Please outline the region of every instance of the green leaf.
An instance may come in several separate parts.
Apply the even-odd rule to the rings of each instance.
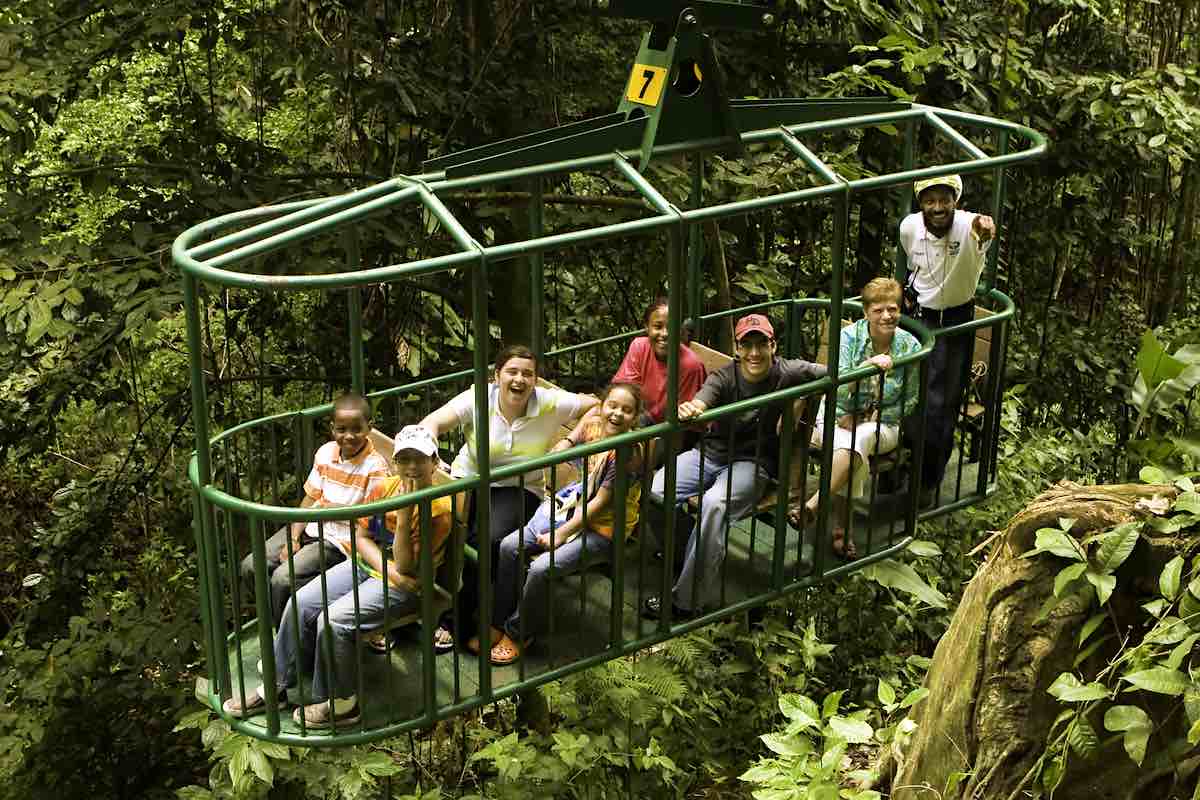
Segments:
[[[1161,468],[1154,466],[1144,466],[1139,471],[1139,480],[1147,484],[1163,484],[1168,482],[1166,474]]]
[[[1175,511],[1200,515],[1200,493],[1193,491],[1180,494],[1177,498],[1173,507]]]
[[[946,597],[923,580],[910,565],[889,558],[864,567],[859,573],[869,580],[873,580],[881,585],[911,594],[923,603],[938,608],[945,608],[949,605]]]
[[[1190,684],[1189,678],[1177,670],[1160,667],[1155,667],[1121,676],[1121,680],[1126,681],[1141,689],[1157,693],[1176,696],[1181,695],[1186,691]]]
[[[907,547],[908,551],[920,557],[936,557],[942,555],[942,550],[936,543],[925,540],[914,540]]]
[[[1082,575],[1087,568],[1087,564],[1083,563],[1076,563],[1068,566],[1061,570],[1055,578],[1054,591],[1054,596],[1059,597],[1068,586]]]
[[[1148,330],[1142,337],[1142,344],[1136,359],[1136,364],[1140,375],[1148,388],[1151,392],[1164,381],[1175,378],[1182,373],[1186,365],[1182,362],[1168,355],[1162,345],[1155,336],[1153,332]]]
[[[812,743],[808,738],[798,734],[768,733],[759,737],[769,749],[780,755],[787,756],[801,756],[809,754],[813,751]]]
[[[1166,142],[1167,137],[1165,133],[1159,133],[1148,140],[1148,147],[1155,148],[1159,147]]]
[[[248,750],[248,757],[250,768],[257,777],[261,781],[269,786],[273,784],[273,768],[266,756],[258,748],[251,746]]]
[[[1165,566],[1159,578],[1159,584],[1160,592],[1165,599],[1172,601],[1176,598],[1181,587],[1181,579],[1186,560],[1181,556],[1175,556]]]
[[[849,743],[865,743],[871,741],[874,733],[872,726],[865,721],[846,718],[839,716],[833,716],[828,721],[829,727],[836,737]]]
[[[1103,699],[1109,696],[1109,690],[1101,684],[1095,682],[1084,685],[1072,673],[1061,673],[1046,691],[1063,702],[1084,702]]]
[[[1173,644],[1183,641],[1189,632],[1189,626],[1176,616],[1168,615],[1159,620],[1151,631],[1147,634],[1144,641],[1156,644]]]
[[[837,714],[841,698],[845,693],[844,689],[830,693],[825,698],[822,705],[822,717],[827,719]]]
[[[1082,646],[1095,630],[1107,619],[1107,615],[1103,612],[1094,615],[1085,622],[1080,631],[1078,638],[1078,646]]]
[[[1124,732],[1124,746],[1127,753],[1139,767],[1145,756],[1146,747],[1152,727],[1149,717],[1141,708],[1134,706],[1112,706],[1104,715],[1104,728],[1111,732]]]
[[[1181,666],[1184,660],[1191,652],[1197,641],[1200,640],[1200,633],[1193,633],[1177,645],[1172,651],[1165,663],[1168,668],[1177,669]]]
[[[1111,595],[1116,585],[1116,577],[1110,574],[1098,574],[1090,569],[1084,574],[1088,581],[1095,587],[1100,605],[1104,605]]]
[[[1100,543],[1094,554],[1093,562],[1101,572],[1110,573],[1116,570],[1131,554],[1140,536],[1141,523],[1125,523],[1115,527],[1112,531],[1105,534],[1099,539]]]
[[[909,692],[901,702],[899,708],[903,709],[911,707],[925,698],[931,691],[925,687],[920,687]]]
[[[1195,746],[1196,744],[1200,744],[1200,720],[1192,725],[1187,734],[1187,740],[1189,744]]]
[[[816,703],[807,697],[794,694],[781,695],[778,701],[779,707],[784,716],[791,722],[804,727],[819,727],[820,713]]]
[[[1087,757],[1097,750],[1099,745],[1098,737],[1095,731],[1084,716],[1080,715],[1068,729],[1067,736],[1068,743],[1075,752],[1082,757]]]
[[[878,698],[881,704],[885,706],[891,706],[895,704],[896,698],[895,689],[885,680],[880,678],[878,682],[877,693]]]
[[[1073,537],[1063,531],[1050,528],[1042,528],[1037,531],[1035,541],[1035,548],[1021,555],[1027,558],[1046,552],[1075,561],[1084,561],[1085,557],[1078,544]]]

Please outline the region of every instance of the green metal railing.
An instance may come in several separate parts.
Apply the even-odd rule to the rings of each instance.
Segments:
[[[857,303],[843,298],[843,273],[852,199],[858,193],[892,188],[904,199],[913,180],[949,172],[991,174],[995,217],[1003,204],[1004,169],[1041,156],[1047,144],[1037,132],[1013,123],[915,104],[839,103],[841,117],[780,125],[741,134],[745,146],[779,148],[807,165],[815,185],[739,201],[705,204],[701,178],[712,140],[655,146],[654,158],[693,158],[692,207],[680,209],[629,161],[637,151],[607,153],[451,179],[442,172],[393,179],[349,194],[231,213],[191,228],[176,239],[171,253],[183,276],[197,451],[190,465],[206,653],[211,674],[204,696],[216,711],[228,697],[247,698],[259,681],[253,653],[260,655],[268,710],[256,718],[229,721],[239,732],[295,745],[356,744],[424,726],[625,654],[901,552],[922,519],[980,501],[994,486],[1004,348],[1013,303],[995,288],[995,244],[979,300],[995,314],[951,329],[932,332],[914,320],[902,324],[922,342],[920,351],[896,362],[917,380],[936,336],[992,330],[977,461],[959,450],[956,489],[935,508],[918,513],[915,496],[885,530],[868,517],[868,554],[853,563],[827,564],[829,505],[834,414],[825,416],[824,449],[809,460],[806,430],[795,431],[792,400],[833,404],[838,386],[874,375],[874,368],[838,369],[839,320]],[[281,460],[306,468],[316,444],[315,423],[330,411],[328,404],[255,419],[213,434],[203,356],[203,286],[264,292],[305,290],[347,293],[347,354],[352,388],[364,394],[371,365],[364,360],[362,287],[437,274],[468,280],[474,353],[472,367],[370,393],[379,406],[413,394],[425,396],[421,416],[470,383],[478,419],[486,419],[490,359],[488,305],[494,266],[520,258],[530,272],[534,347],[543,349],[545,255],[571,247],[657,236],[665,242],[670,305],[667,398],[664,422],[597,442],[498,469],[490,465],[487,426],[474,429],[478,473],[400,497],[347,508],[295,508],[283,501],[281,487],[304,477],[282,475]],[[439,663],[434,654],[436,576],[426,549],[420,558],[421,632],[417,644],[373,667],[359,640],[354,671],[363,722],[330,735],[295,725],[276,708],[275,679],[284,665],[273,663],[271,626],[254,621],[236,569],[247,539],[254,564],[253,618],[270,619],[264,541],[274,526],[302,522],[324,526],[416,505],[423,541],[429,541],[431,502],[438,498],[472,496],[475,530],[488,531],[490,483],[555,467],[579,456],[616,449],[619,468],[615,508],[623,509],[632,447],[656,439],[664,443],[664,510],[655,510],[644,474],[640,521],[633,529],[618,512],[604,633],[590,650],[578,648],[534,664],[526,658],[506,674],[456,651]],[[780,481],[773,506],[725,529],[725,540],[749,551],[746,558],[726,556],[729,569],[766,561],[766,573],[726,593],[726,566],[722,565],[722,605],[693,619],[643,623],[625,601],[635,581],[637,605],[648,592],[670,597],[672,555],[682,538],[675,513],[677,440],[689,427],[677,418],[680,327],[686,307],[708,327],[723,317],[762,309],[788,320],[779,354],[811,359],[823,330],[828,346],[828,377],[706,411],[698,421],[708,423],[769,403],[784,403],[778,475],[790,476],[793,458],[803,459],[803,475],[815,467],[821,502],[816,530],[793,530],[785,520],[794,487]],[[698,223],[815,202],[829,203],[834,212],[829,298],[787,298],[718,314],[698,315],[702,283]],[[569,233],[544,233],[542,184],[547,177],[597,169],[610,172],[646,204],[644,216]],[[371,217],[407,208],[428,215],[455,250],[380,267],[361,264],[358,225]],[[819,158],[812,141],[826,134],[883,125],[901,125],[906,143],[902,170],[847,180]],[[515,184],[530,186],[529,238],[484,245],[464,227],[446,204],[465,191]],[[274,275],[251,271],[267,256],[333,233],[344,236],[345,270],[326,274]],[[487,647],[492,565],[490,547],[464,548],[462,520],[455,519],[449,583],[462,557],[477,559],[481,604],[479,635]],[[604,361],[604,346],[619,345],[634,334],[626,332],[544,354],[551,374],[571,376],[564,364],[581,357],[594,366]],[[922,125],[965,154],[960,162],[914,167],[915,131]],[[996,131],[999,153],[988,156],[953,125]],[[655,568],[650,539],[661,544],[665,564]],[[406,690],[414,665],[420,669],[418,694]],[[921,447],[911,452],[911,468],[920,467]],[[800,119],[804,104],[785,100]],[[397,657],[411,672],[396,674]],[[1010,153],[1014,139],[1028,146]]]

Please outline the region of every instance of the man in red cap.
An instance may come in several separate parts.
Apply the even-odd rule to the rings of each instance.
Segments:
[[[672,592],[673,616],[680,619],[695,615],[718,604],[727,524],[749,513],[762,495],[768,480],[777,474],[779,457],[779,424],[784,403],[764,404],[714,421],[696,447],[677,456],[674,505],[681,505],[690,497],[702,494],[699,526],[689,536],[683,567]],[[750,314],[740,319],[735,327],[736,361],[712,372],[693,399],[678,406],[679,420],[693,419],[710,408],[760,396],[825,376],[826,366],[798,359],[777,359],[775,333],[769,320],[761,314]],[[643,615],[656,620],[663,612],[663,598],[649,596],[643,606]],[[652,496],[662,502],[665,489],[665,469],[657,471],[651,487]]]

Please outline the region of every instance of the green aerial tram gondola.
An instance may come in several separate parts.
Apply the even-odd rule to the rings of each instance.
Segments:
[[[637,650],[895,554],[910,542],[920,520],[981,501],[994,488],[1002,375],[1012,302],[995,287],[998,247],[993,245],[976,298],[976,320],[935,331],[908,317],[901,324],[921,345],[897,363],[922,376],[917,419],[925,399],[924,365],[937,337],[951,332],[974,338],[972,388],[957,416],[959,448],[932,508],[919,508],[915,491],[901,509],[877,510],[874,491],[852,513],[863,557],[844,564],[833,561],[829,538],[832,435],[810,452],[810,429],[819,401],[834,402],[838,387],[879,374],[873,366],[839,371],[839,323],[859,302],[843,297],[843,272],[853,196],[891,188],[899,210],[908,211],[913,181],[950,172],[979,175],[991,180],[991,213],[1001,227],[1006,167],[1035,160],[1047,147],[1041,134],[1014,123],[912,103],[877,100],[729,99],[707,29],[768,29],[775,21],[764,8],[714,0],[593,0],[593,11],[651,21],[617,108],[613,114],[431,159],[420,176],[402,176],[344,195],[264,207],[225,215],[191,228],[174,242],[173,259],[183,273],[196,445],[190,469],[209,678],[197,693],[241,733],[298,746],[363,743],[424,726]],[[503,265],[528,272],[528,296],[506,299],[529,307],[532,349],[545,366],[540,377],[575,390],[611,373],[633,331],[546,350],[546,269],[554,259],[611,240],[638,242],[665,261],[669,309],[664,420],[596,442],[499,467],[492,464],[487,425],[470,429],[477,474],[441,479],[421,490],[350,507],[296,508],[280,493],[286,477],[307,475],[328,404],[261,416],[214,433],[203,351],[208,291],[343,293],[348,314],[344,327],[351,386],[377,406],[375,440],[390,452],[390,436],[472,386],[475,419],[487,418],[492,336],[487,303]],[[331,527],[409,507],[426,542],[438,498],[451,498],[455,509],[446,560],[438,566],[423,548],[416,571],[420,600],[417,610],[389,626],[420,622],[420,634],[377,654],[358,636],[352,678],[361,712],[353,725],[319,731],[283,710],[275,689],[282,665],[274,658],[265,540],[280,525],[312,522],[322,540]],[[537,648],[511,666],[494,667],[488,658],[492,549],[464,544],[467,507],[477,529],[486,530],[492,507],[488,486],[505,479],[522,486],[544,470],[551,494],[565,482],[568,461],[616,450],[611,565],[552,582],[549,631]],[[749,513],[724,525],[724,562],[718,574],[720,604],[695,616],[674,617],[668,604],[656,622],[638,616],[646,597],[669,597],[690,508],[670,513],[676,494],[675,458],[689,429],[770,405],[782,407],[775,481]],[[705,222],[823,203],[832,217],[829,297],[780,297],[754,306],[705,314],[700,228]],[[474,351],[470,368],[434,375],[425,367],[417,379],[367,393],[368,376],[379,371],[364,356],[364,296],[368,289],[420,278],[470,285],[463,339]],[[778,355],[825,362],[829,374],[802,384],[707,409],[694,421],[679,420],[681,321],[693,318],[692,350],[712,369],[731,359],[716,346],[720,327],[750,312],[772,316],[781,327]],[[543,193],[548,179],[596,174],[629,194],[631,218],[581,230],[545,231]],[[735,201],[709,203],[704,197],[706,164],[767,151],[803,167],[806,184]],[[821,139],[883,126],[896,128],[903,145],[896,170],[847,179],[819,157]],[[360,225],[368,218],[405,212],[419,214],[440,248],[397,263],[365,265],[361,258]],[[529,192],[528,237],[500,243],[467,226],[453,210],[471,193],[516,188]],[[460,650],[438,659],[433,638],[439,613],[462,614],[457,597],[465,560],[478,584],[481,658]],[[332,234],[343,237],[346,266],[335,272],[265,269],[264,258]],[[662,458],[664,509],[651,498],[649,470],[631,470],[642,446],[653,441]],[[689,196],[674,202],[655,180],[658,164],[691,173]],[[921,132],[962,154],[958,160],[919,166],[916,153]],[[263,713],[235,719],[221,709],[232,697],[244,704],[262,683]],[[816,519],[789,523],[788,510],[811,490],[821,493]],[[916,470],[923,457],[919,443],[871,469]],[[628,525],[625,500],[638,480],[642,488],[637,525]],[[239,582],[239,561],[249,552],[253,585]],[[310,685],[302,679],[295,689],[302,705]]]

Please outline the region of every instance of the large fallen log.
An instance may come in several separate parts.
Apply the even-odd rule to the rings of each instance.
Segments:
[[[1158,576],[1176,554],[1190,555],[1200,547],[1200,532],[1194,528],[1164,535],[1147,526],[1132,553],[1116,572],[1116,588],[1107,605],[1116,635],[1076,666],[1080,626],[1097,611],[1095,598],[1086,591],[1069,594],[1047,614],[1045,606],[1054,593],[1055,577],[1068,562],[1047,552],[1029,558],[1039,528],[1058,528],[1060,519],[1075,519],[1069,534],[1079,540],[1122,523],[1143,521],[1163,512],[1179,492],[1168,486],[1127,485],[1086,487],[1064,482],[1039,497],[1015,517],[993,544],[987,560],[970,583],[946,633],[939,642],[926,681],[930,694],[909,715],[915,726],[884,755],[880,770],[894,800],[1001,800],[1045,796],[1036,789],[1048,762],[1043,758],[1057,718],[1067,706],[1047,690],[1064,671],[1081,674],[1085,683],[1103,670],[1119,650],[1139,642],[1149,616],[1138,605],[1158,593]],[[1053,795],[1056,800],[1191,797],[1196,780],[1197,748],[1185,745],[1188,724],[1180,698],[1139,691],[1094,703],[1088,722],[1096,737],[1088,757],[1066,752],[1062,779]],[[1122,735],[1105,732],[1104,709],[1136,701],[1153,720],[1152,751],[1157,745],[1158,755],[1139,766],[1124,751]],[[1164,753],[1168,740],[1185,746],[1176,753]]]

